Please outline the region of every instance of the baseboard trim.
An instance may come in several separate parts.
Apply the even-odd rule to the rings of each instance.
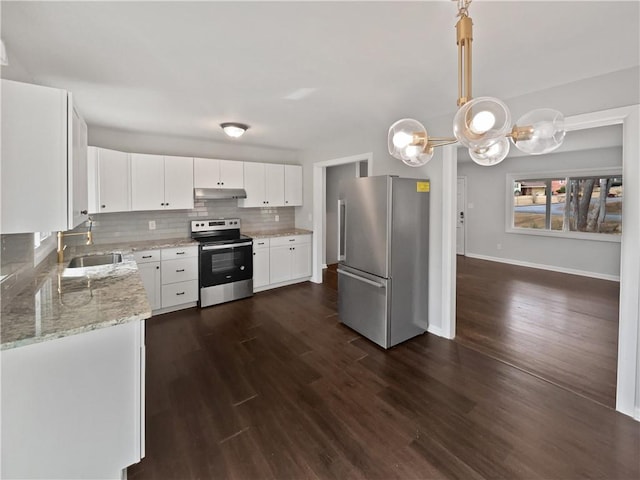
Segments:
[[[620,282],[620,277],[618,276],[580,270],[556,266],[548,265],[516,260],[490,256],[471,253],[465,253],[467,257],[484,260],[491,261],[525,267],[557,272],[605,280],[611,281]]]
[[[181,304],[169,307],[162,308],[152,311],[152,317],[160,314],[169,313],[189,308],[196,307],[198,302],[188,302],[190,303]]]
[[[254,287],[254,293],[256,293],[272,289],[304,282],[307,281],[311,281],[311,277],[304,277],[300,278],[287,281],[278,283],[270,284],[259,287]]]
[[[427,332],[440,337],[447,338],[444,334],[443,329],[439,327],[433,325],[429,325],[427,329]]]

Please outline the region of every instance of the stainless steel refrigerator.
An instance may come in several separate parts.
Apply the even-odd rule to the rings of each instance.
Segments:
[[[391,176],[378,176],[351,179],[343,182],[340,191],[340,245],[338,273],[338,309],[341,322],[382,347],[389,348],[424,332],[428,323],[429,182],[425,180],[408,179]]]

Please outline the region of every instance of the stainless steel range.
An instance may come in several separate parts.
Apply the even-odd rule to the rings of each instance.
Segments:
[[[253,267],[252,238],[240,234],[241,219],[196,220],[191,222],[191,237],[200,242],[199,249],[199,273],[200,283],[199,306],[205,307],[251,296],[253,295]]]

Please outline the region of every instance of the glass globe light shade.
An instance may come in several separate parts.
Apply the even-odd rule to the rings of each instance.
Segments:
[[[406,118],[396,122],[389,128],[388,137],[388,148],[390,155],[402,161],[409,166],[417,167],[425,164],[433,157],[433,151],[424,151],[428,141],[427,131],[424,126],[416,120]]]
[[[491,166],[496,165],[504,160],[508,154],[510,147],[509,140],[505,137],[504,137],[488,147],[482,147],[478,149],[469,149],[469,153],[472,160],[479,165],[484,166]]]
[[[511,117],[509,109],[501,100],[491,97],[478,97],[466,103],[459,109],[454,118],[453,125],[454,136],[463,145],[470,149],[475,150],[488,147],[503,138],[511,129]]]
[[[564,117],[561,112],[547,108],[531,110],[517,121],[517,128],[530,128],[529,138],[512,140],[515,146],[523,152],[535,155],[548,153],[555,150],[562,145],[566,132],[564,125]]]

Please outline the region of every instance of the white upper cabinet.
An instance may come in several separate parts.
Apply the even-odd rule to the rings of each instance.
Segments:
[[[71,94],[64,90],[10,81],[2,79],[1,146],[2,167],[1,182],[1,233],[20,233],[44,231],[62,231],[71,229],[87,219],[88,209],[87,182],[87,167],[86,124],[78,112],[74,112]]]
[[[165,203],[164,207],[167,209],[194,209],[193,157],[164,156],[164,168],[165,176],[164,180],[165,190]]]
[[[284,165],[259,163],[255,162],[244,162],[244,187],[247,194],[247,198],[238,200],[238,207],[271,207],[284,206]]]
[[[284,165],[272,164],[265,164],[265,190],[266,194],[265,197],[267,206],[285,206],[284,187],[285,182],[284,177]]]
[[[284,165],[284,200],[285,206],[302,206],[303,202],[302,191],[302,166],[296,165]]]
[[[182,157],[141,154],[131,154],[131,176],[132,210],[188,209],[194,208],[193,195],[193,157]]]
[[[139,154],[133,153],[131,157],[132,204],[132,210],[155,210],[164,209],[165,204],[164,197],[164,157],[159,155]]]
[[[68,217],[70,221],[67,228],[72,228],[78,225],[87,219],[89,206],[88,191],[88,172],[87,168],[88,156],[88,131],[86,123],[78,112],[76,108],[71,105],[68,108],[69,119],[67,124],[70,125],[68,143],[71,147],[71,168],[68,169],[68,181],[70,186],[67,191],[68,201]]]
[[[244,186],[247,195],[246,199],[238,199],[238,207],[266,207],[265,174],[264,163],[244,162]]]
[[[224,160],[201,158],[194,158],[194,188],[231,188],[235,189],[244,188],[244,173],[243,162],[237,161]]]
[[[124,152],[94,147],[89,147],[89,170],[90,212],[95,213],[122,212],[131,210],[130,154]]]

